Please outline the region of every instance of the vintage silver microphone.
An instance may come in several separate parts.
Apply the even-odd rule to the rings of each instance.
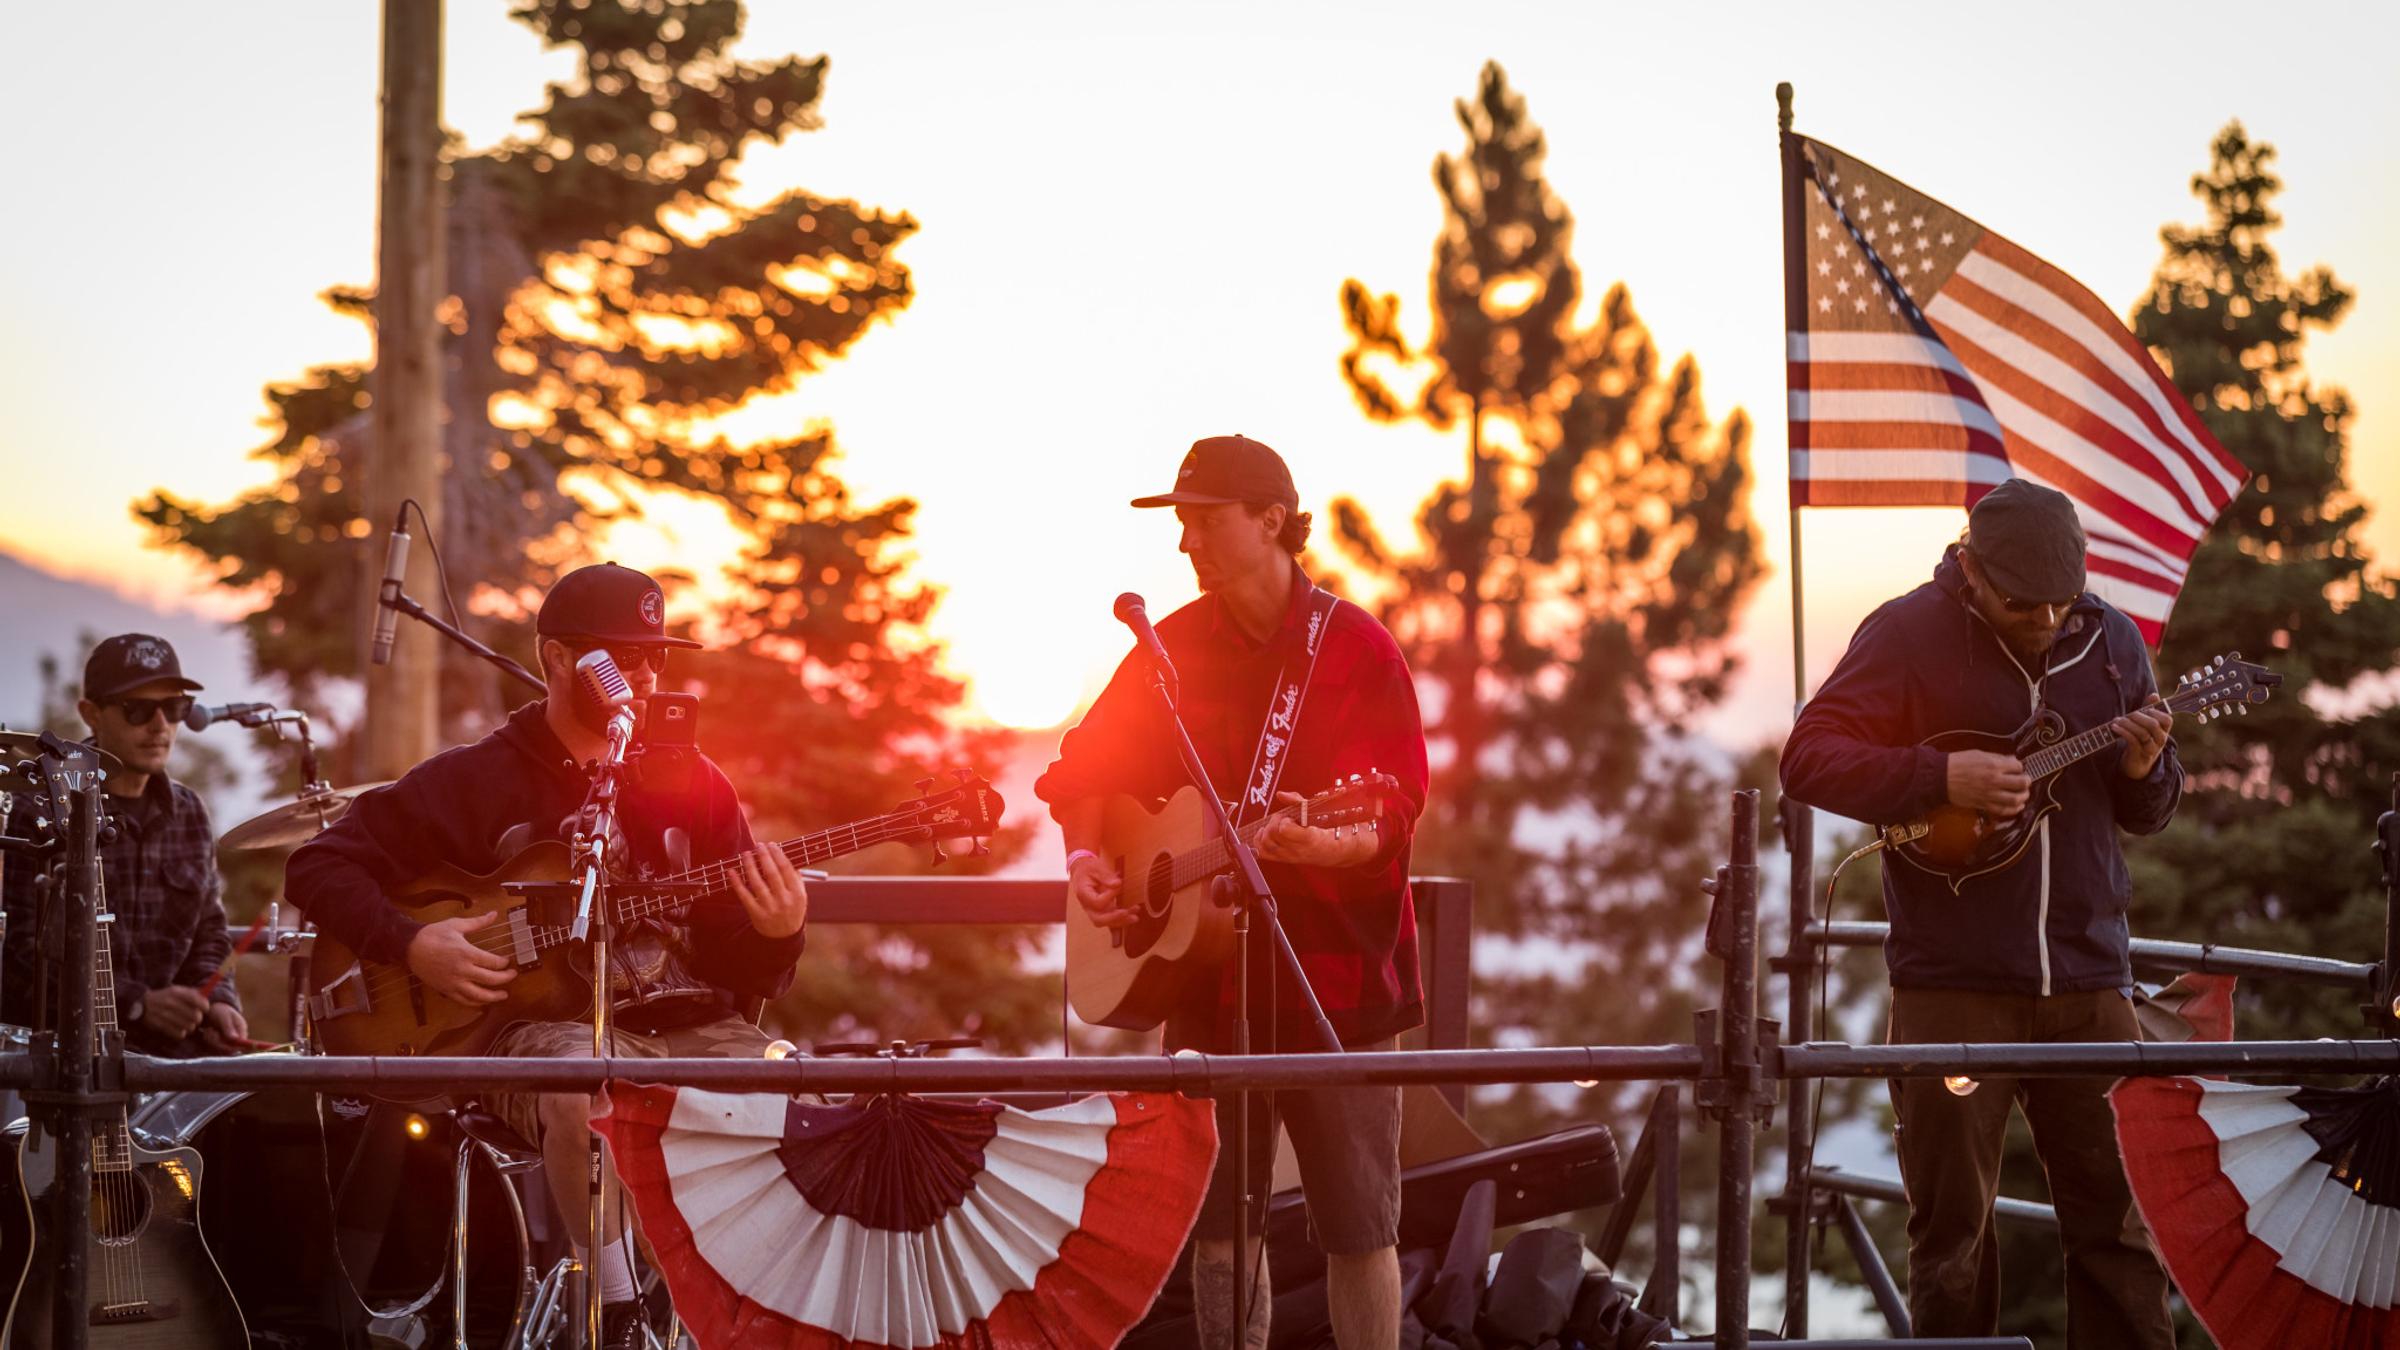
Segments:
[[[371,663],[378,666],[387,665],[393,648],[399,604],[403,591],[407,557],[411,540],[405,529],[405,503],[396,518],[388,539],[385,572],[378,592],[376,613],[371,646]]]

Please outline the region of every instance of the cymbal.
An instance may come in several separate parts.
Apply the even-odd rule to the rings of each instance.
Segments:
[[[37,758],[41,754],[40,733],[0,729],[0,767],[12,767],[17,763]],[[94,758],[103,770],[111,772],[122,770],[123,765],[116,757],[95,745],[76,743],[85,753]]]
[[[295,847],[308,841],[328,825],[341,817],[359,795],[388,784],[376,782],[315,792],[273,808],[240,823],[220,836],[219,848],[237,850]]]

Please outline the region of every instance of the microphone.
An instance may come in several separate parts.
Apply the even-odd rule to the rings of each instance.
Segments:
[[[253,719],[278,711],[274,704],[259,702],[245,703],[231,703],[214,707],[194,704],[184,717],[184,724],[189,730],[200,731],[214,724],[235,720],[246,725],[258,725]]]
[[[1133,631],[1138,645],[1146,652],[1160,677],[1171,687],[1179,687],[1179,681],[1173,665],[1147,616],[1144,602],[1140,594],[1130,592],[1119,595],[1114,605],[1114,616]]]
[[[405,528],[405,503],[397,515],[388,539],[384,575],[379,592],[371,648],[371,663],[378,666],[388,665],[392,650],[410,540]]]
[[[635,720],[633,706],[635,698],[631,685],[606,648],[596,648],[578,659],[575,666],[574,698],[588,723],[606,732],[613,743],[621,744],[632,736]]]

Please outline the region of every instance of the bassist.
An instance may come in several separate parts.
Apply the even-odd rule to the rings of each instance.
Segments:
[[[605,736],[572,695],[575,661],[605,646],[641,698],[653,693],[670,649],[699,645],[664,633],[662,593],[650,576],[610,563],[572,571],[553,585],[537,616],[540,661],[550,696],[524,707],[484,740],[435,756],[389,787],[365,794],[339,822],[291,857],[286,892],[325,931],[368,960],[405,965],[424,987],[473,1006],[498,1003],[517,971],[475,938],[494,915],[418,923],[384,896],[442,864],[480,873],[496,868],[526,844],[570,835],[589,783],[582,764],[600,755]],[[755,845],[735,792],[718,767],[694,752],[693,772],[674,787],[629,783],[618,813],[623,840],[608,852],[662,873],[739,858],[732,889],[740,904],[697,904],[621,928],[611,944],[615,1055],[759,1057],[771,1039],[741,1013],[745,1000],[774,998],[788,988],[805,940],[806,889],[784,853]],[[542,1152],[553,1196],[573,1231],[585,1227],[589,1098],[576,1094],[506,1094],[487,1105]],[[490,1053],[506,1056],[583,1057],[591,1053],[591,1029],[585,1022],[525,1022],[502,1033]],[[605,1289],[608,1345],[636,1343],[638,1308],[626,1252],[604,1241],[596,1266]]]
[[[1257,851],[1289,937],[1335,1030],[1347,1047],[1380,1050],[1422,1019],[1414,916],[1407,885],[1409,849],[1428,769],[1412,678],[1393,639],[1365,610],[1322,594],[1296,563],[1309,529],[1286,464],[1271,448],[1240,435],[1199,440],[1184,458],[1174,491],[1134,501],[1134,507],[1173,507],[1202,597],[1159,621],[1156,629],[1178,672],[1182,713],[1213,783],[1242,802],[1236,823],[1349,775],[1379,770],[1398,782],[1379,820],[1344,833],[1281,819],[1258,834]],[[1343,1350],[1389,1347],[1398,1340],[1398,1089],[1340,1088],[1276,1094],[1327,1267],[1333,1327]],[[1105,925],[1130,923],[1116,869],[1099,855],[1102,803],[1114,793],[1154,802],[1187,784],[1143,655],[1128,656],[1035,788],[1063,826],[1073,898]],[[1233,1347],[1232,1096],[1219,1098],[1220,1161],[1195,1229],[1194,1298],[1204,1347]],[[1253,1045],[1279,1051],[1314,1049],[1294,991],[1278,996],[1287,1015],[1274,1019],[1268,993],[1286,982],[1263,931],[1252,932]],[[1228,963],[1167,1020],[1168,1047],[1230,1051],[1237,974]],[[1252,1184],[1265,1191],[1273,1138],[1266,1095],[1251,1098]],[[1268,1295],[1261,1282],[1251,1300],[1250,1344],[1264,1345]]]
[[[2069,498],[2049,488],[2011,478],[1974,504],[1965,538],[1947,550],[1930,581],[1871,613],[1824,685],[1799,716],[1780,763],[1784,791],[1799,800],[1878,827],[1913,821],[1944,805],[1968,807],[2000,826],[2028,810],[2038,789],[2016,756],[1989,750],[1941,751],[1923,742],[1958,730],[2006,735],[2045,715],[2062,735],[2110,725],[2123,749],[2082,759],[2047,782],[2058,808],[2035,823],[2030,843],[2003,865],[1955,882],[1888,852],[1883,870],[1893,1043],[2133,1041],[2139,1038],[2130,1002],[2129,881],[2118,833],[2151,834],[2167,826],[2184,781],[2144,644],[2131,618],[2085,590],[2086,539]],[[1908,1293],[1915,1334],[1931,1337],[1991,1336],[1998,1328],[2000,1255],[1992,1215],[2010,1106],[2022,1105],[2057,1204],[2065,1256],[2069,1346],[2172,1348],[2165,1276],[2126,1182],[2103,1078],[1986,1079],[1960,1096],[1933,1077],[1893,1080],[1899,1166],[1910,1201]]]

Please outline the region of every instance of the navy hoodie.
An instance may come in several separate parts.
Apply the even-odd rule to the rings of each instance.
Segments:
[[[321,928],[366,958],[400,965],[420,925],[384,899],[384,893],[446,863],[476,875],[493,871],[528,843],[555,839],[584,801],[588,780],[545,721],[543,701],[522,706],[492,735],[430,758],[387,787],[364,794],[340,820],[289,857],[286,894]],[[767,940],[752,927],[736,900],[721,898],[687,907],[688,914],[631,928],[611,950],[620,1004],[700,996],[722,1011],[738,1012],[745,998],[776,998],[788,988],[806,936]],[[733,857],[753,842],[732,785],[713,762],[695,755],[697,771],[672,795],[632,784],[621,799],[620,824],[631,861],[664,874]],[[689,840],[688,860],[670,857],[664,831],[679,827]]]
[[[1863,622],[1834,672],[1798,716],[1779,768],[1784,792],[1813,806],[1879,827],[1914,820],[1946,801],[1946,755],[1919,743],[1953,729],[2012,734],[2040,707],[2060,713],[2070,734],[2104,723],[2142,705],[2156,688],[2147,650],[2130,618],[2087,592],[2072,604],[2042,670],[2027,669],[1971,607],[1953,544],[1926,584],[1880,607]],[[2105,750],[2063,770],[2052,784],[2060,809],[2046,818],[2029,847],[2007,868],[1966,881],[1961,891],[1891,852],[1885,855],[1883,890],[1891,928],[1885,951],[1892,986],[2050,994],[2130,987],[2127,873],[2117,831],[2150,835],[2166,826],[2181,796],[2183,773],[2171,739],[2149,775],[2127,779],[2119,755]]]

